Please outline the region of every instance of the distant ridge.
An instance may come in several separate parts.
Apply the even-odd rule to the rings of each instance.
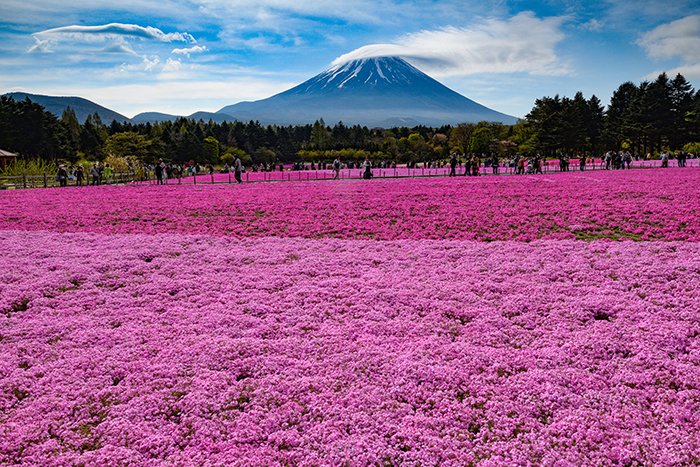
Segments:
[[[173,121],[180,117],[179,116],[168,114],[156,112],[143,112],[145,113],[140,113],[131,118],[131,122],[136,124],[141,123],[154,123],[168,121]]]
[[[491,121],[512,124],[517,123],[517,118],[488,108],[469,99],[443,85],[399,57],[379,57],[356,60],[335,66],[295,87],[266,99],[253,102],[243,102],[221,108],[220,113],[233,115],[240,120],[257,120],[266,124],[308,124],[322,118],[331,125],[340,121],[349,124],[358,124],[374,127],[389,127],[398,124],[436,126],[484,121]]]
[[[221,123],[225,121],[232,122],[238,119],[223,113],[216,113],[203,111],[199,111],[187,116],[181,116],[156,112],[147,112],[138,114],[131,118],[131,122],[136,124],[141,123],[154,123],[168,121],[174,121],[180,118],[185,118],[197,121],[200,120],[207,122],[211,120],[217,123]]]
[[[16,101],[24,101],[27,97],[31,101],[44,107],[49,112],[60,118],[67,107],[69,107],[75,111],[78,121],[82,123],[90,115],[97,113],[105,124],[108,124],[115,120],[121,122],[130,122],[129,118],[114,111],[86,99],[78,97],[71,97],[51,96],[32,94],[21,92],[12,92],[3,95],[11,98]]]

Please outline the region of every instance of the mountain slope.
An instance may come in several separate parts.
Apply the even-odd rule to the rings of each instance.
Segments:
[[[39,95],[20,92],[13,92],[4,94],[16,101],[21,101],[28,97],[33,102],[42,106],[49,112],[60,118],[67,106],[73,109],[79,122],[84,122],[88,115],[97,113],[105,124],[109,124],[114,120],[121,122],[128,122],[130,119],[114,111],[99,105],[86,99],[78,97],[66,97]]]
[[[493,110],[475,102],[448,88],[398,57],[382,57],[357,60],[335,66],[299,85],[275,96],[255,102],[244,102],[222,108],[219,112],[234,116],[240,120],[258,120],[264,123],[295,124],[311,123],[320,118],[331,124],[341,121],[347,124],[387,127],[392,126],[397,122],[404,121],[433,126],[466,122],[495,121],[511,124],[517,122],[516,118]]]

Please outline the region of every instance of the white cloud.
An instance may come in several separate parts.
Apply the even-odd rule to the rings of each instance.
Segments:
[[[175,60],[168,58],[165,64],[162,69],[162,72],[166,73],[179,71],[182,67],[182,62],[179,60],[175,59]]]
[[[150,57],[144,56],[141,62],[136,64],[122,64],[119,68],[119,72],[136,72],[141,71],[150,72],[155,70],[160,63],[160,58],[157,56]]]
[[[570,73],[569,66],[560,60],[555,50],[556,46],[565,37],[561,29],[564,17],[537,18],[532,12],[523,12],[507,20],[488,19],[471,26],[462,28],[448,27],[436,30],[425,30],[405,35],[388,44],[373,44],[362,47],[337,58],[332,64],[336,65],[355,59],[385,56],[400,56],[410,61],[429,73],[439,76],[462,76],[486,73],[526,73],[538,75],[564,75]]]
[[[165,43],[177,42],[196,43],[195,39],[191,34],[184,32],[177,32],[165,33],[160,29],[149,26],[144,27],[134,24],[111,23],[106,25],[88,26],[73,25],[44,30],[32,34],[35,44],[27,51],[32,52],[52,52],[55,45],[60,44],[74,45],[78,44],[111,42],[112,44],[103,50],[107,52],[125,53],[135,55],[133,49],[127,45],[127,40],[144,40]]]
[[[656,59],[680,59],[682,64],[668,71],[671,74],[681,73],[691,78],[700,78],[700,15],[690,15],[672,22],[663,24],[642,35],[637,42],[645,51],[649,57]]]
[[[34,37],[45,38],[70,37],[77,38],[88,36],[92,36],[112,38],[122,36],[127,36],[145,39],[150,39],[165,42],[171,42],[176,41],[180,42],[197,43],[192,35],[188,33],[175,32],[171,33],[165,33],[160,29],[149,26],[145,27],[136,24],[108,23],[110,24],[91,26],[73,25],[60,27],[46,30],[34,33]]]
[[[34,38],[35,42],[33,46],[28,49],[28,52],[34,52],[36,51],[45,53],[50,51],[50,41],[46,40],[43,40],[35,36]]]
[[[194,53],[202,53],[207,51],[207,46],[202,46],[197,45],[187,48],[177,48],[173,49],[171,53],[177,55],[182,55],[189,56]]]

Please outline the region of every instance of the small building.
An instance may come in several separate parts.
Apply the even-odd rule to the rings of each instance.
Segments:
[[[5,167],[10,163],[16,161],[19,156],[17,154],[4,150],[0,149],[0,167]]]

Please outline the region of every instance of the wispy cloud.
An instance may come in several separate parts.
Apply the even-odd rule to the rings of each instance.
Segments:
[[[594,18],[582,24],[581,27],[586,30],[594,32],[598,32],[604,29],[604,22],[600,20]]]
[[[607,20],[619,24],[624,23],[631,27],[636,27],[642,22],[652,21],[657,22],[679,17],[698,10],[697,0],[676,0],[670,1],[648,0],[605,0],[603,3],[607,5]]]
[[[136,24],[110,23],[109,24],[92,26],[72,25],[49,29],[32,34],[43,39],[53,39],[63,37],[83,37],[87,36],[110,37],[127,36],[145,39],[150,39],[165,42],[172,42],[176,41],[180,42],[197,43],[191,34],[184,32],[165,33],[161,30],[157,28],[149,26],[144,27]]]
[[[128,55],[137,56],[138,54],[131,48],[127,44],[113,44],[108,46],[104,48],[99,51],[101,53],[124,54]]]
[[[570,73],[570,67],[558,57],[555,46],[566,37],[561,29],[565,17],[537,18],[532,12],[523,12],[507,20],[489,19],[465,28],[450,27],[407,34],[390,43],[367,45],[339,57],[332,63],[336,65],[355,59],[385,56],[402,56],[428,72],[441,76],[473,75],[483,73],[527,73],[541,75],[564,75]]]
[[[700,15],[690,15],[672,22],[663,24],[642,35],[637,42],[644,49],[648,56],[654,59],[680,59],[681,65],[667,71],[673,74],[680,73],[693,78],[700,78]]]
[[[144,56],[140,63],[132,64],[122,64],[119,68],[119,72],[138,72],[143,71],[148,72],[156,70],[161,62],[159,57],[157,56],[150,57]]]
[[[206,46],[195,45],[195,46],[187,48],[177,48],[173,49],[171,53],[177,55],[184,55],[189,57],[191,55],[189,54],[202,53],[208,50]]]
[[[195,37],[186,32],[174,32],[166,33],[157,28],[149,26],[142,26],[135,24],[111,23],[102,25],[90,26],[74,25],[58,27],[37,32],[32,34],[36,44],[29,48],[28,52],[52,52],[57,44],[63,44],[69,45],[112,42],[104,51],[114,53],[125,53],[135,55],[135,51],[127,45],[127,41],[141,40],[162,43],[183,42],[192,44],[196,43]]]

